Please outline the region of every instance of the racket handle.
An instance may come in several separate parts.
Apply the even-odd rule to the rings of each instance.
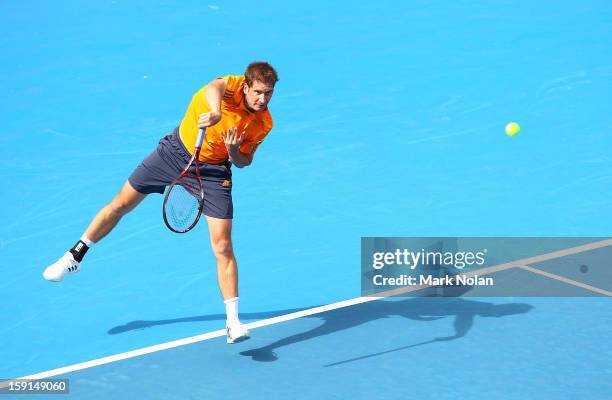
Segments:
[[[200,148],[201,148],[205,134],[205,128],[200,128],[199,131],[195,147],[199,149]]]

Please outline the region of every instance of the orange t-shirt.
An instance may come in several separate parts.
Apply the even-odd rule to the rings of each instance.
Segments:
[[[227,132],[230,127],[236,126],[240,135],[244,131],[246,136],[239,150],[245,154],[252,154],[270,131],[273,126],[273,120],[268,109],[258,112],[251,112],[246,108],[243,89],[245,81],[244,76],[224,76],[223,79],[228,83],[221,102],[221,120],[213,126],[206,129],[205,136],[202,146],[199,159],[203,162],[214,164],[222,163],[228,159],[228,153],[221,133]],[[212,111],[206,100],[205,93],[207,86],[203,86],[193,97],[180,126],[180,138],[187,150],[193,154],[199,129],[197,123],[200,114]]]

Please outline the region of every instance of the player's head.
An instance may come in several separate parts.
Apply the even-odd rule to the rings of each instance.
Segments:
[[[252,62],[247,68],[245,72],[245,77],[244,94],[247,107],[254,111],[261,111],[265,110],[273,94],[275,84],[279,79],[276,71],[268,62]]]

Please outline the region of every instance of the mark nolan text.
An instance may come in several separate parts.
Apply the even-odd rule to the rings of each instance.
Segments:
[[[494,286],[494,279],[491,277],[481,277],[477,275],[469,276],[465,274],[459,274],[457,275],[447,275],[443,277],[434,277],[430,275],[421,275],[417,277],[406,275],[399,275],[401,276],[391,278],[380,275],[375,275],[373,278],[374,285],[379,286],[413,286],[417,285],[428,286]]]

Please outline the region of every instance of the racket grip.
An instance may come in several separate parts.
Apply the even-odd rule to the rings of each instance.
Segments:
[[[195,147],[197,148],[201,148],[205,134],[205,128],[200,128],[199,131]]]

